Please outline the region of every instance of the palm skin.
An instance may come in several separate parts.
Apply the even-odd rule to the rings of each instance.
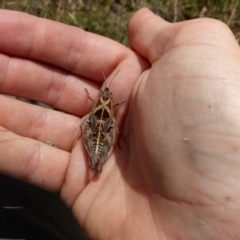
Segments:
[[[3,12],[1,16],[9,19],[9,26],[4,25],[3,17],[0,18],[0,28],[5,34],[0,41],[0,50],[10,58],[21,57],[10,61],[18,61],[18,65],[25,61],[21,68],[15,70],[9,63],[7,75],[1,79],[1,93],[17,94],[47,103],[72,115],[27,105],[5,98],[1,100],[1,123],[4,128],[13,129],[25,126],[30,127],[15,134],[8,132],[2,134],[0,150],[0,170],[4,173],[36,185],[51,191],[60,192],[62,199],[72,210],[76,218],[91,239],[179,239],[188,240],[213,239],[222,240],[239,239],[239,178],[240,174],[239,149],[240,117],[239,84],[239,47],[229,29],[221,23],[210,19],[200,19],[174,24],[167,23],[146,9],[142,9],[133,16],[129,24],[129,38],[131,47],[136,53],[110,40],[89,34],[85,35],[78,29],[16,13]],[[103,65],[107,75],[121,69],[111,86],[115,103],[126,97],[127,102],[115,109],[116,120],[119,125],[121,134],[120,138],[121,148],[115,147],[114,152],[104,165],[101,175],[96,175],[88,168],[88,158],[81,140],[75,141],[79,133],[80,119],[74,115],[82,117],[89,111],[91,104],[87,99],[84,87],[88,88],[92,98],[96,98],[102,79],[100,69]],[[33,42],[20,36],[8,41],[10,35],[15,33],[21,23],[24,27],[20,30],[31,35],[36,29],[31,25],[33,21],[37,22],[36,26],[41,34]],[[58,150],[43,143],[49,139],[58,143]],[[50,28],[55,30],[54,34],[47,32]],[[21,48],[14,49],[17,41]],[[1,60],[2,64],[6,56],[2,54]],[[62,40],[57,38],[57,33],[62,36]],[[26,20],[19,23],[19,17]],[[48,40],[52,43],[48,50]],[[35,60],[44,62],[40,64]]]

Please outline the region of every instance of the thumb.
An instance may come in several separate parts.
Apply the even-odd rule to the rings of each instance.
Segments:
[[[167,22],[160,17],[151,12],[149,9],[143,8],[136,12],[130,20],[128,28],[128,32],[130,45],[133,50],[150,61],[151,64],[158,60],[163,54],[180,47],[187,46],[214,46],[218,48],[220,47],[231,46],[234,51],[239,51],[239,46],[229,28],[223,23],[217,20],[204,18],[180,22],[181,23],[171,23]],[[188,53],[190,57],[192,53]]]
[[[131,48],[144,57],[151,61],[151,56],[149,56],[149,48],[153,45],[155,41],[159,38],[161,41],[157,46],[156,52],[158,56],[162,53],[167,42],[169,37],[165,34],[163,34],[166,30],[172,23],[167,22],[160,17],[156,15],[147,8],[142,8],[134,14],[129,23],[128,28],[128,32],[129,40]]]

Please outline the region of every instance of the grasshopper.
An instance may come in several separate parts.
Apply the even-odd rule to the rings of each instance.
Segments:
[[[83,120],[81,126],[81,136],[83,136],[83,140],[84,144],[89,156],[89,164],[91,168],[96,168],[96,173],[101,173],[103,164],[110,155],[113,149],[116,142],[117,136],[119,133],[117,125],[114,117],[113,110],[114,107],[119,105],[125,101],[124,99],[114,105],[112,100],[113,96],[112,92],[110,91],[110,87],[113,80],[119,71],[115,74],[110,83],[108,88],[106,85],[106,78],[103,71],[102,72],[104,77],[105,85],[104,89],[101,90],[96,101],[92,99],[87,89],[85,88],[88,98],[94,103],[92,108],[90,112]]]

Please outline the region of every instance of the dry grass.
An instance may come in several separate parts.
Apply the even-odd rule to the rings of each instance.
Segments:
[[[148,7],[154,12],[170,22],[174,22],[203,17],[208,17],[218,19],[226,23],[232,30],[239,41],[240,37],[240,9],[239,0],[232,1],[218,0],[205,0],[201,1],[193,0],[152,0],[148,1],[144,0],[97,0],[93,1],[75,0],[41,0],[37,1],[33,0],[0,0],[0,4],[1,8],[12,9],[29,13],[38,16],[51,19],[80,27],[86,30],[100,34],[116,40],[128,46],[127,37],[127,23],[132,14],[138,9],[142,7]]]

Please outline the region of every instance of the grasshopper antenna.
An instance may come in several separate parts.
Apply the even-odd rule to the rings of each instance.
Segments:
[[[104,86],[105,84],[104,88],[106,88],[106,77],[102,68],[101,69],[102,73],[104,77]]]
[[[111,85],[111,84],[113,80],[119,72],[121,70],[118,70],[116,74],[115,74],[111,80],[109,86],[109,90]],[[104,77],[105,82],[104,80],[105,84],[104,88],[106,88],[106,77],[102,68],[101,68],[103,76],[104,76]]]
[[[115,74],[110,82],[109,86],[109,90],[111,85],[111,84],[113,80],[119,72],[121,70],[118,70],[116,74]]]

